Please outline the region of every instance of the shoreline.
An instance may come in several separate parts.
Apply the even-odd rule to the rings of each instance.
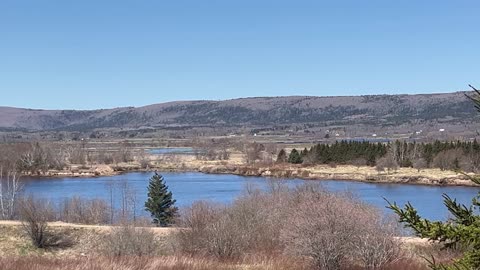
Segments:
[[[331,167],[326,165],[304,166],[289,165],[283,164],[266,165],[260,164],[255,165],[237,164],[220,164],[213,162],[200,163],[196,164],[191,163],[187,164],[183,163],[179,167],[177,163],[167,163],[157,164],[149,168],[143,169],[135,164],[119,164],[114,166],[104,165],[96,165],[80,170],[67,170],[59,171],[51,170],[44,174],[35,175],[30,174],[22,175],[22,177],[59,178],[65,177],[72,178],[101,177],[112,176],[136,172],[151,172],[155,170],[167,172],[197,172],[209,174],[228,174],[241,176],[264,177],[276,179],[282,179],[325,180],[351,181],[368,183],[389,184],[403,184],[433,186],[455,186],[480,187],[462,175],[451,171],[442,171],[435,169],[428,169],[418,172],[409,168],[400,168],[396,171],[392,172],[376,172],[374,168],[366,166],[360,166],[340,165],[335,167]]]

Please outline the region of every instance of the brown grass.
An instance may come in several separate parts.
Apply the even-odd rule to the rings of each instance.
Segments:
[[[104,257],[64,258],[38,257],[12,257],[4,258],[0,257],[0,265],[1,269],[16,270],[121,270],[248,270],[305,270],[312,269],[303,261],[284,257],[256,258],[234,263],[224,262],[203,258],[171,256],[164,256],[162,257],[150,257],[146,258],[130,257],[122,257],[118,258]],[[387,270],[428,270],[427,266],[415,260],[405,259],[382,269]],[[364,268],[352,266],[345,266],[340,270],[363,270]]]
[[[238,263],[225,263],[199,258],[168,256],[163,257],[155,257],[145,258],[131,257],[111,258],[105,257],[64,259],[40,257],[20,257],[0,258],[0,263],[1,269],[18,270],[58,270],[62,269],[77,270],[235,270],[239,269],[262,270],[306,270],[307,268],[297,261],[282,259],[265,259],[252,262]]]

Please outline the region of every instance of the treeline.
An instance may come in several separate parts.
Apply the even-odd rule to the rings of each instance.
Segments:
[[[377,166],[386,168],[407,167],[411,167],[419,169],[426,168],[439,168],[443,170],[449,170],[480,171],[480,144],[476,140],[472,141],[457,141],[445,142],[437,141],[430,143],[405,142],[397,141],[390,143],[379,143],[348,141],[338,141],[333,144],[318,144],[310,148],[299,151],[295,148],[287,155],[286,151],[282,149],[278,154],[277,159],[278,163],[288,162],[294,164],[304,164],[308,165],[319,164],[337,164],[373,166]]]
[[[70,142],[69,143],[57,142],[10,143],[0,144],[0,167],[5,171],[15,171],[24,174],[38,175],[43,174],[50,170],[61,170],[68,168],[72,165],[83,167],[87,165],[110,164],[116,164],[124,162],[131,162],[137,160],[143,169],[150,165],[148,159],[143,151],[134,150],[131,144],[127,142],[120,142],[112,149],[107,151],[104,149],[91,149],[86,141],[80,142]]]
[[[364,165],[374,166],[376,164],[376,160],[382,157],[387,153],[389,146],[385,144],[365,142],[343,141],[332,144],[317,144],[309,149],[305,148],[304,150],[300,151],[293,149],[287,157],[285,150],[281,150],[278,155],[277,162],[287,162],[295,164],[345,164],[354,164],[361,163]]]

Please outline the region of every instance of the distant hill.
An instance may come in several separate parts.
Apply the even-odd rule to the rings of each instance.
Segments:
[[[354,124],[377,125],[396,125],[407,124],[412,121],[427,123],[431,121],[453,122],[458,121],[468,121],[477,115],[472,104],[465,96],[465,92],[454,93],[407,95],[377,95],[324,97],[302,96],[245,98],[221,101],[188,101],[163,103],[140,107],[127,107],[111,109],[93,110],[40,110],[4,107],[0,107],[0,130],[25,130],[29,131],[52,130],[83,131],[108,128],[133,128],[158,127],[231,126],[261,126],[284,125],[308,123],[325,123],[325,125],[349,125]]]

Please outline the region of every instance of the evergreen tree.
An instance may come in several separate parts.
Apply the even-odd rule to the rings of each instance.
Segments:
[[[391,209],[399,216],[400,222],[405,223],[405,226],[412,229],[417,236],[431,240],[440,242],[444,244],[446,248],[455,247],[462,247],[466,250],[462,257],[446,265],[436,263],[433,257],[430,263],[431,269],[440,270],[455,269],[457,270],[480,269],[480,217],[479,213],[480,207],[480,191],[476,198],[472,198],[472,205],[468,207],[459,203],[445,194],[443,196],[445,205],[453,217],[446,222],[436,221],[431,221],[420,217],[415,208],[408,202],[402,210],[396,203],[390,204],[386,207]],[[472,87],[475,91],[475,96],[470,98],[475,102],[477,110],[480,112],[480,92]],[[439,142],[435,142],[433,148],[437,151],[443,151],[446,145]],[[468,177],[475,183],[480,184],[480,176],[470,176],[464,174]]]
[[[290,154],[288,160],[289,163],[297,164],[301,164],[303,161],[301,156],[299,152],[295,149],[293,149]]]
[[[162,176],[155,172],[155,175],[150,178],[148,189],[148,198],[145,204],[146,211],[150,212],[153,219],[153,223],[159,226],[163,227],[171,225],[178,211],[178,208],[174,206],[176,200],[172,199],[172,193],[168,189]]]
[[[300,157],[301,155],[302,159],[306,156],[307,156],[309,151],[308,150],[305,146],[304,151],[303,149],[300,153]]]
[[[279,163],[283,163],[287,162],[287,155],[285,150],[283,149],[281,149],[278,154],[277,157],[277,158],[276,162]]]

